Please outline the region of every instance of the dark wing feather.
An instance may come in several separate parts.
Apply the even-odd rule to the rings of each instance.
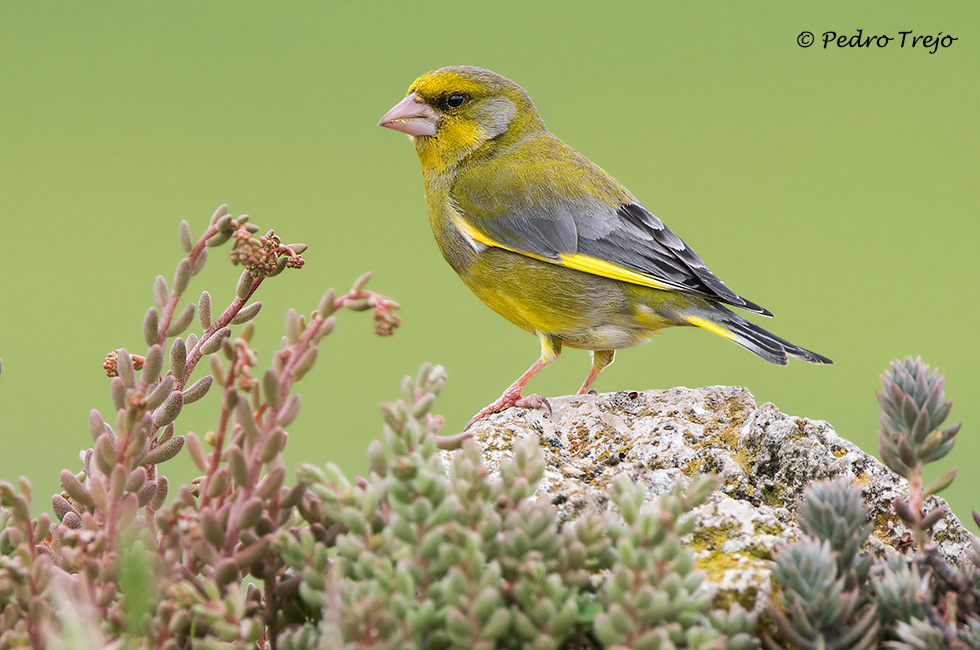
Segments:
[[[638,203],[629,203],[619,206],[615,213],[618,220],[610,231],[599,237],[590,238],[588,229],[580,229],[578,252],[617,264],[626,268],[666,280],[681,287],[691,293],[711,298],[758,313],[771,316],[770,312],[756,304],[743,298],[730,289],[708,269],[702,259],[659,219]]]

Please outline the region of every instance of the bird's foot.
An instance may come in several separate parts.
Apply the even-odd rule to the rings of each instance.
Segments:
[[[536,394],[525,396],[521,395],[520,391],[508,389],[501,396],[501,397],[478,412],[467,424],[464,430],[469,429],[472,425],[493,413],[501,411],[511,407],[535,409],[545,407],[550,415],[552,411],[550,404],[547,399]]]

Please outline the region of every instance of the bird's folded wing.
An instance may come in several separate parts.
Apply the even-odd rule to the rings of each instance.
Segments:
[[[548,201],[535,200],[526,193],[508,192],[506,186],[492,184],[478,194],[467,192],[454,196],[452,216],[455,225],[466,237],[483,245],[498,247],[588,273],[652,288],[686,293],[705,297],[766,315],[772,315],[767,310],[735,293],[708,270],[701,258],[655,216],[635,201],[607,204],[591,196],[576,198],[548,196]]]

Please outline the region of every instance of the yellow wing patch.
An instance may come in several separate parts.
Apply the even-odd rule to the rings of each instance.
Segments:
[[[735,336],[734,333],[720,325],[698,317],[689,315],[683,317],[688,323],[707,330],[729,340],[734,340]]]
[[[456,210],[450,209],[451,218],[455,227],[472,243],[477,242],[486,246],[492,246],[500,248],[506,248],[495,242],[463,219]]]
[[[666,291],[676,291],[677,287],[657,280],[651,276],[634,271],[610,262],[579,253],[559,256],[559,261],[504,246],[490,238],[467,222],[453,209],[451,213],[453,222],[459,231],[472,242],[478,242],[486,246],[497,247],[550,263],[556,263],[564,267],[612,279]]]
[[[572,255],[560,255],[561,265],[573,269],[621,281],[662,290],[672,291],[677,289],[668,284],[658,281],[650,276],[633,271],[619,265],[586,255],[576,253]]]

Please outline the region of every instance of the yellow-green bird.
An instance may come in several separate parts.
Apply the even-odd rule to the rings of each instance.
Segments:
[[[513,323],[539,337],[542,356],[494,402],[476,414],[467,427],[488,414],[512,406],[537,407],[548,403],[538,395],[522,396],[522,390],[536,373],[556,359],[564,345],[592,351],[592,367],[578,393],[586,393],[601,370],[612,362],[615,350],[644,344],[660,329],[672,326],[697,326],[733,341],[770,362],[785,365],[789,355],[812,363],[829,364],[832,360],[777,337],[728,309],[726,304],[771,317],[771,312],[736,294],[708,270],[701,258],[609,174],[549,132],[527,93],[515,82],[486,69],[455,65],[426,73],[411,84],[406,97],[383,116],[378,124],[410,135],[420,159],[431,227],[444,258],[483,302]]]

